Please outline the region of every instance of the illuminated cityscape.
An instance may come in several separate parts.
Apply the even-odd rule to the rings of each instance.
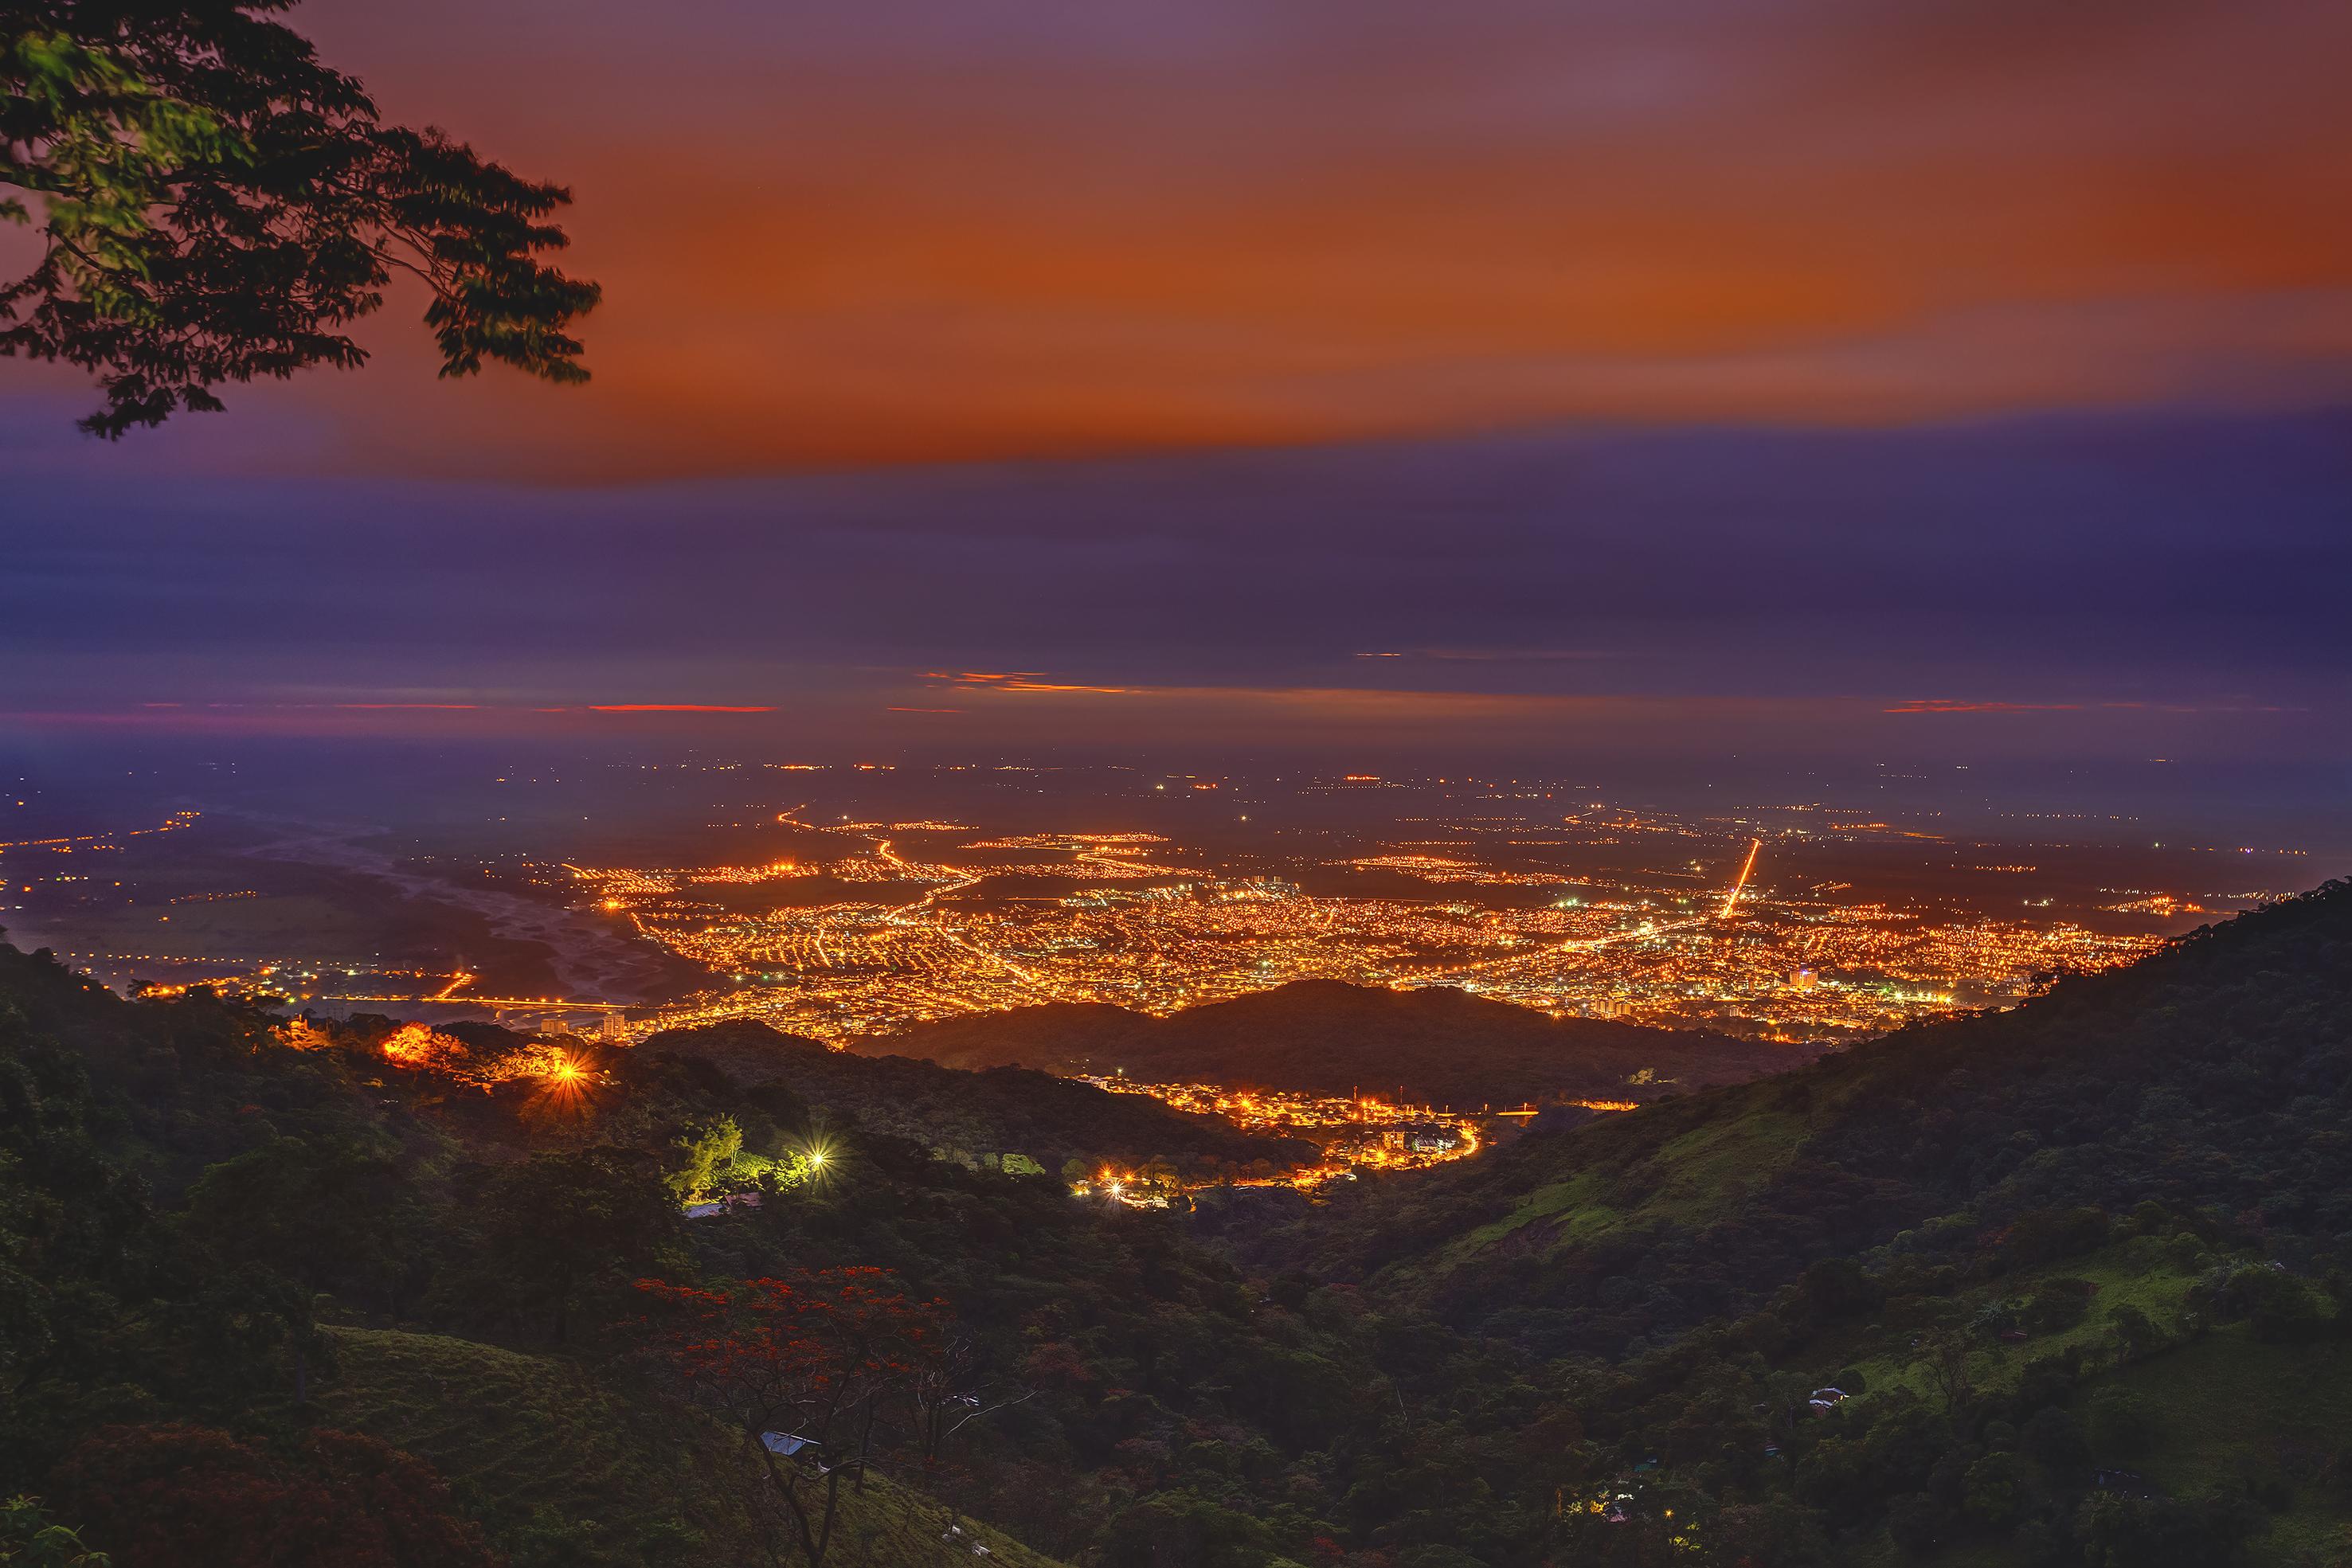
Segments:
[[[941,824],[847,821],[817,830],[833,841],[822,858],[752,870],[562,866],[574,903],[624,918],[642,936],[728,978],[640,1019],[637,1031],[746,1015],[832,1042],[956,1015],[1051,1003],[1106,1003],[1158,1014],[1307,978],[1391,987],[1447,986],[1554,1014],[1717,1028],[1785,1040],[1854,1039],[1944,1011],[2015,1001],[2054,976],[2128,961],[2162,940],[2157,931],[2103,929],[2076,919],[1907,905],[1775,874],[1774,850],[1823,837],[1851,841],[1884,824],[1693,823],[1664,813],[1593,808],[1553,816],[1483,814],[1404,824],[1412,835],[1351,853],[1205,870],[1216,852],[1150,833],[1045,833],[979,839]],[[1639,834],[1670,845],[1674,861],[1603,883],[1556,868],[1560,852],[1621,843]],[[806,901],[712,899],[714,882],[780,884],[814,878],[847,895]],[[1384,891],[1343,891],[1376,873]]]
[[[1235,779],[1124,777],[1118,789],[1151,805],[1210,783],[1235,797],[1232,817],[1195,828],[991,831],[964,769],[939,769],[929,814],[856,810],[864,768],[709,768],[730,790],[746,776],[835,774],[831,810],[803,802],[705,813],[708,858],[415,854],[357,862],[430,896],[468,899],[503,930],[522,920],[534,944],[574,944],[595,961],[551,989],[475,960],[440,965],[377,946],[336,951],[315,929],[294,940],[263,852],[163,856],[199,818],[187,811],[130,831],[0,845],[0,867],[62,955],[111,984],[168,994],[195,985],[274,993],[325,1012],[471,1018],[617,1040],[739,1017],[835,1044],[941,1019],[1053,1003],[1104,1003],[1157,1015],[1309,978],[1392,988],[1446,986],[1548,1013],[1834,1044],[1950,1011],[2012,1004],[2058,976],[2129,961],[2209,913],[2259,901],[2260,889],[2094,882],[2061,867],[2069,845],[1998,843],[1824,804],[1697,814],[1578,799],[1563,786],[1512,781],[1309,779],[1276,788]],[[1341,830],[1277,826],[1242,839],[1248,813],[1378,799],[1387,789],[1401,803]],[[615,959],[667,961],[670,981],[653,994],[608,980]],[[1923,857],[1931,870],[1893,878],[1884,868]]]
[[[1245,1130],[1307,1139],[1321,1147],[1321,1158],[1314,1164],[1261,1176],[1223,1178],[1234,1186],[1284,1186],[1310,1189],[1335,1179],[1352,1179],[1360,1171],[1412,1169],[1472,1156],[1482,1147],[1481,1123],[1495,1120],[1388,1102],[1370,1096],[1332,1097],[1270,1090],[1240,1090],[1210,1083],[1162,1083],[1134,1081],[1118,1074],[1087,1074],[1081,1080],[1110,1092],[1149,1095],[1179,1111],[1224,1118]],[[1171,1172],[1105,1170],[1075,1186],[1081,1196],[1095,1193],[1140,1206],[1161,1206],[1181,1186]],[[1502,1113],[1507,1118],[1531,1113],[1515,1111]]]
[[[2232,878],[2210,873],[2221,846],[2116,851],[2123,822],[2042,821],[1969,832],[1934,812],[1803,804],[1698,811],[1623,803],[1570,780],[1333,775],[1269,780],[1219,774],[702,761],[626,770],[676,792],[677,829],[649,856],[642,831],[609,837],[508,822],[526,803],[614,788],[612,778],[511,769],[488,781],[499,809],[491,847],[251,826],[184,810],[120,832],[63,835],[0,846],[15,924],[116,988],[162,998],[205,986],[322,1019],[410,1019],[384,1040],[386,1060],[478,1086],[554,1072],[586,1041],[625,1046],[663,1030],[746,1019],[832,1045],[888,1051],[894,1035],[926,1023],[1053,1004],[1104,1004],[1157,1016],[1309,979],[1398,989],[1444,986],[1552,1016],[1719,1031],[1759,1041],[1836,1045],[1948,1013],[2012,1005],[2063,975],[2124,964],[2216,912],[2261,901],[2242,865],[2299,852],[2240,848]],[[1103,1061],[1087,1082],[1314,1146],[1317,1158],[1217,1178],[1294,1188],[1461,1159],[1513,1133],[1538,1107],[1417,1105],[1377,1084],[1340,1097],[1234,1082],[1147,1082]],[[1188,1189],[1171,1167],[1096,1171],[1072,1183],[1083,1194],[1150,1207]],[[499,1022],[535,1043],[485,1061],[436,1027],[466,1019]],[[316,917],[320,876],[339,880],[335,919]],[[1577,1102],[1604,1113],[1652,1093],[1628,1082],[1623,1098]]]

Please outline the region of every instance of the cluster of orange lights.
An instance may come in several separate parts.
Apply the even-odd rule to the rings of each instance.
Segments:
[[[506,1054],[485,1058],[462,1040],[417,1023],[406,1023],[388,1036],[378,1048],[385,1061],[404,1070],[433,1072],[485,1090],[516,1081],[534,1081],[554,1088],[577,1086],[589,1077],[589,1071],[561,1048],[542,1041],[530,1041]]]
[[[384,1039],[379,1049],[386,1061],[404,1069],[451,1071],[472,1055],[464,1042],[417,1023],[407,1023]]]

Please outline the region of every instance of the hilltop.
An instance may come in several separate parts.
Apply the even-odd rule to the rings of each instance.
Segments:
[[[1649,1099],[1669,1092],[1748,1079],[1811,1061],[1818,1049],[1750,1041],[1710,1032],[1665,1030],[1601,1019],[1561,1018],[1443,986],[1398,990],[1326,980],[1306,980],[1159,1017],[1098,1004],[1054,1005],[941,1019],[887,1036],[850,1042],[860,1052],[905,1054],[967,1069],[1016,1064],[1058,1072],[1123,1072],[1144,1082],[1206,1081],[1334,1095],[1361,1091],[1459,1108],[1574,1099]]]
[[[1223,1119],[1175,1111],[1145,1095],[1113,1093],[1042,1071],[1008,1066],[967,1071],[908,1057],[854,1055],[752,1020],[656,1033],[635,1046],[633,1056],[704,1063],[743,1087],[784,1086],[802,1100],[876,1131],[914,1140],[959,1157],[998,1160],[1015,1154],[1050,1173],[1072,1159],[1089,1166],[1107,1160],[1129,1168],[1160,1160],[1195,1172],[1264,1165],[1279,1169],[1313,1162],[1319,1152],[1311,1143],[1245,1133]]]

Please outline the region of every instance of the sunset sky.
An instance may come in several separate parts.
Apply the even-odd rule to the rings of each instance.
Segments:
[[[2345,757],[2352,432],[2352,9],[2336,3],[1979,3],[1271,0],[868,0],[857,5],[588,0],[309,0],[292,17],[399,119],[442,124],[521,171],[573,185],[572,267],[604,283],[607,304],[584,323],[595,383],[572,392],[499,374],[441,383],[408,298],[369,324],[370,370],[228,392],[230,410],[103,448],[69,431],[91,394],[71,373],[0,363],[0,528],[17,565],[0,590],[17,734],[101,724],[276,727],[739,722],[911,744],[965,723],[975,743],[1421,735],[1549,745],[1705,732],[1867,748],[1958,726],[1986,747]]]

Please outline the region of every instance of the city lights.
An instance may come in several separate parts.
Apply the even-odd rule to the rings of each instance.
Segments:
[[[1771,834],[1645,810],[1586,806],[1546,819],[1475,810],[1403,820],[1399,839],[1270,871],[1220,864],[1223,856],[1149,832],[1028,832],[903,853],[891,835],[946,824],[786,821],[849,842],[835,855],[759,868],[759,880],[815,870],[855,897],[713,904],[697,891],[734,868],[569,866],[577,888],[597,904],[625,896],[640,934],[735,982],[705,990],[634,1023],[633,1033],[748,1016],[831,1043],[942,1019],[1048,1003],[1108,1003],[1156,1015],[1308,978],[1397,988],[1446,986],[1553,1014],[1718,1030],[1785,1040],[1858,1039],[1936,1013],[2019,999],[2054,975],[2128,962],[2161,939],[2066,920],[1840,897],[1841,884],[1777,885]],[[1542,865],[1549,852],[1622,844],[1639,836],[1692,846],[1668,865],[1600,880]],[[1880,823],[1831,821],[1792,835],[1895,831]],[[1373,874],[1430,885],[1421,895],[1347,880]],[[2142,897],[2134,909],[2186,908]],[[1564,890],[1538,903],[1521,890]]]

